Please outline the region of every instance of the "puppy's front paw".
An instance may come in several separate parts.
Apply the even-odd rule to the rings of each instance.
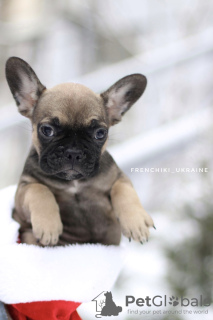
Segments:
[[[149,234],[149,229],[150,227],[154,227],[154,223],[152,219],[146,212],[143,208],[136,209],[133,213],[129,213],[124,215],[121,215],[119,218],[121,226],[122,233],[130,240],[132,239],[139,242],[143,243],[143,242],[148,240]]]
[[[36,214],[32,220],[32,225],[33,233],[36,239],[38,239],[41,244],[45,246],[50,245],[56,245],[58,242],[59,236],[62,234],[63,226],[59,215],[55,215],[49,216],[49,220],[47,215],[43,216],[40,215],[36,217]]]

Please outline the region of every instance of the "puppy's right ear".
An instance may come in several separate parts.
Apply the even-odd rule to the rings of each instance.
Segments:
[[[33,110],[37,103],[39,98],[44,90],[47,89],[41,83],[35,73],[29,65],[23,60],[16,57],[12,57],[7,60],[6,65],[6,76],[10,89],[18,107],[19,112],[26,117],[31,118],[32,116]]]

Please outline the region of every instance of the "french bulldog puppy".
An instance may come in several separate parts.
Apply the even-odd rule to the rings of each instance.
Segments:
[[[143,208],[135,191],[129,179],[118,167],[106,149],[109,128],[120,121],[122,117],[139,98],[145,90],[147,82],[145,76],[138,74],[132,74],[121,79],[101,94],[97,94],[81,84],[73,83],[64,83],[48,89],[41,83],[32,68],[22,59],[15,57],[10,57],[6,64],[6,77],[11,91],[21,114],[30,119],[32,126],[32,146],[24,167],[16,193],[13,216],[20,224],[20,232],[21,242],[30,244],[49,245],[62,245],[76,243],[99,243],[107,245],[118,245],[121,238],[121,232],[130,239],[142,242],[148,239],[149,233],[149,227],[153,227],[153,221]]]

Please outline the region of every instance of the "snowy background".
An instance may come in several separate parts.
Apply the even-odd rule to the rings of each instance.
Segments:
[[[112,291],[115,302],[124,308],[118,319],[159,319],[165,320],[212,319],[213,314],[212,307],[197,309],[203,311],[209,310],[207,314],[180,314],[164,315],[163,311],[185,310],[177,307],[151,308],[151,311],[162,310],[161,314],[139,316],[127,313],[124,301],[126,295],[141,297],[163,295],[193,298],[203,296],[212,299],[213,293],[213,202],[212,198],[213,134],[212,112],[213,96],[213,2],[205,0],[170,1],[144,0],[121,1],[75,0],[46,1],[38,0],[0,0],[0,142],[1,146],[0,169],[0,187],[2,188],[18,182],[29,148],[31,128],[29,122],[18,115],[4,76],[5,62],[10,55],[18,56],[30,63],[42,82],[49,87],[61,82],[72,81],[81,82],[97,92],[103,91],[120,78],[131,73],[144,73],[148,79],[148,86],[144,95],[127,114],[119,125],[112,128],[109,141],[109,149],[119,165],[131,179],[145,208],[153,217],[157,230],[151,230],[151,236],[148,243],[141,245],[123,240],[127,247],[128,257],[125,267]],[[79,308],[83,319],[95,319],[95,308],[93,302]],[[131,172],[131,168],[170,168],[172,172],[146,173]],[[207,173],[185,173],[175,172],[176,168],[209,168]],[[150,310],[144,307],[140,309],[135,304],[131,309]],[[187,310],[197,310],[187,306]]]

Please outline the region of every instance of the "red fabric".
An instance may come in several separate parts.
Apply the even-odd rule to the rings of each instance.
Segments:
[[[76,310],[81,303],[68,301],[44,301],[40,302],[21,303],[17,304],[7,305],[7,308],[13,320],[81,320],[81,319]]]

